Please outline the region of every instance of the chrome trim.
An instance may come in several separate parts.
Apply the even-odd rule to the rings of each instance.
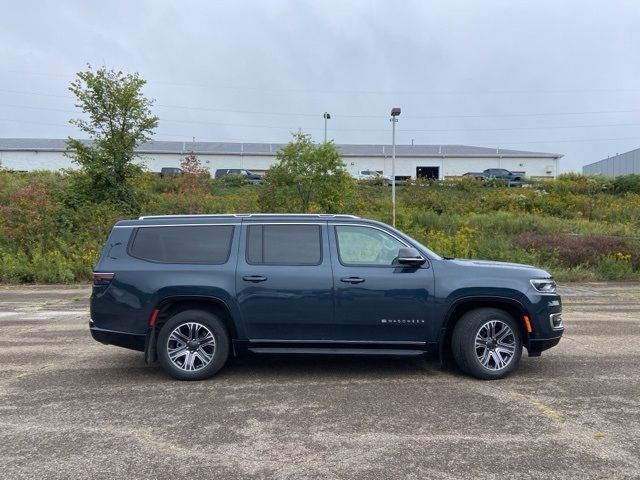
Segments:
[[[199,218],[204,217],[216,217],[239,218],[270,217],[283,217],[287,216],[294,217],[321,218],[349,218],[356,219],[361,218],[354,215],[340,214],[306,214],[284,213],[277,213],[271,214],[262,213],[258,214],[187,214],[165,215],[160,215],[140,216],[138,220],[152,219],[175,218],[184,218],[195,217]]]
[[[299,340],[269,339],[249,339],[249,343],[305,343],[328,344],[335,344],[339,343],[352,344],[363,344],[378,345],[382,344],[399,345],[426,345],[428,342],[416,341],[376,341],[354,340]]]
[[[143,224],[129,225],[117,225],[112,228],[139,228],[162,227],[182,227],[205,226],[240,226],[241,223],[191,223],[187,224],[159,224],[147,225]]]
[[[562,318],[562,313],[560,312],[558,313],[554,313],[550,314],[549,319],[552,330],[557,331],[564,330],[564,326]],[[557,318],[555,317],[560,317],[560,325],[555,327],[554,322],[554,318]]]
[[[327,223],[319,222],[303,222],[297,221],[299,222],[293,221],[289,222],[283,221],[270,221],[264,220],[266,221],[248,222],[243,224],[244,226],[269,225],[308,225],[323,226]]]
[[[394,234],[394,233],[374,225],[357,223],[332,223],[333,227],[340,226],[355,226],[375,229],[380,231],[391,236],[397,240],[405,246],[411,248],[415,248],[414,246],[409,244],[403,239]]]
[[[407,263],[412,263],[415,261],[417,261],[425,263],[426,259],[421,255],[417,256],[419,257],[398,257],[397,259],[398,263],[402,263],[403,261]]]

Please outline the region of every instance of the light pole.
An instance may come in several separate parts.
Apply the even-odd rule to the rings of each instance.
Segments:
[[[326,112],[325,112],[323,116],[324,118],[324,143],[328,142],[327,141],[327,120],[330,119],[331,119],[331,117],[330,113]]]
[[[395,190],[396,186],[395,165],[396,154],[395,143],[395,138],[396,124],[398,121],[398,117],[402,110],[398,107],[394,107],[391,111],[392,133],[392,169],[391,173],[392,189],[392,226],[395,227],[396,223],[396,194]]]

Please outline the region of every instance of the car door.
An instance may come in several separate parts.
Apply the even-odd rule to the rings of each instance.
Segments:
[[[431,318],[431,307],[434,291],[433,271],[428,262],[421,266],[401,266],[395,261],[400,248],[410,246],[407,242],[391,232],[372,225],[336,224],[330,226],[330,240],[332,252],[335,293],[335,328],[339,330],[342,339],[353,341],[388,342],[427,342],[426,334]]]
[[[325,338],[333,320],[333,283],[326,222],[286,223],[250,221],[245,220],[242,227],[239,258],[236,276],[237,296],[242,317],[249,339],[274,341],[283,340],[312,340]]]

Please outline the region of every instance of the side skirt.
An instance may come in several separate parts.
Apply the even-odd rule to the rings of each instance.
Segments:
[[[430,354],[431,347],[425,342],[373,342],[351,341],[334,341],[322,340],[318,341],[300,340],[260,340],[233,340],[234,351],[238,353],[271,354],[336,355],[365,355],[388,356],[420,356]]]

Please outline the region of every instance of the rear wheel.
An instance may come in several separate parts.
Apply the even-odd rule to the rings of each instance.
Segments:
[[[466,373],[477,378],[490,380],[503,378],[516,368],[522,354],[522,336],[520,328],[512,316],[502,310],[489,308],[483,308],[470,311],[462,316],[454,328],[451,345],[454,358],[459,367]]]
[[[211,377],[223,367],[229,355],[229,337],[224,323],[215,315],[207,311],[194,309],[180,312],[169,319],[162,328],[157,341],[158,359],[165,371],[176,379],[185,380],[201,380]]]

